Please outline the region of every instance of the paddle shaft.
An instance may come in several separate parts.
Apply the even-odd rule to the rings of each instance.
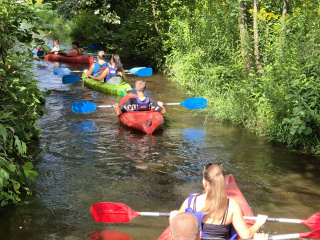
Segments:
[[[268,240],[272,240],[289,239],[295,239],[300,238],[300,234],[298,233],[294,233],[296,234],[290,234],[278,235],[270,236],[269,235]],[[213,238],[207,237],[203,237],[200,239],[210,240],[219,239],[221,240],[221,238]],[[245,240],[255,240],[252,238],[250,239],[242,239]]]
[[[181,105],[181,103],[163,103],[163,105]]]
[[[169,217],[170,215],[170,213],[166,213],[152,212],[137,212],[140,213],[140,216],[164,216]]]
[[[110,108],[114,106],[112,105],[101,105],[96,107],[103,108]],[[163,103],[163,105],[180,105],[180,103]],[[120,104],[119,107],[121,106]]]
[[[265,220],[273,222],[293,223],[297,223],[299,224],[303,221],[299,219],[295,219],[281,218],[268,218]],[[256,220],[257,218],[258,217],[244,216],[244,219],[249,220]]]

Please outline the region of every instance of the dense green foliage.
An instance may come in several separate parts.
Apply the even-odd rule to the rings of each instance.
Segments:
[[[0,54],[1,58],[0,67],[0,148],[0,206],[2,207],[12,203],[17,203],[21,201],[20,194],[31,194],[31,190],[27,186],[28,180],[34,180],[38,174],[33,169],[32,159],[31,155],[27,150],[27,144],[34,138],[39,136],[39,131],[35,128],[34,123],[42,114],[42,107],[44,100],[44,95],[37,87],[30,70],[31,65],[26,63],[33,58],[31,43],[33,34],[38,32],[39,27],[33,27],[34,25],[27,29],[22,29],[22,23],[35,23],[40,26],[41,20],[34,15],[38,10],[37,6],[15,3],[9,0],[2,0],[0,6]],[[41,39],[34,38],[34,41],[40,41]]]
[[[231,1],[220,4],[199,2],[192,9],[188,8],[173,20],[170,31],[174,50],[168,58],[169,69],[175,80],[180,82],[193,92],[207,97],[211,100],[213,107],[210,111],[217,118],[230,120],[234,123],[241,124],[251,131],[267,137],[272,140],[285,143],[289,146],[309,152],[319,153],[320,142],[319,99],[319,45],[319,6],[309,1],[291,1],[291,8],[285,19],[281,15],[277,14],[282,12],[283,3],[269,5],[265,3],[260,8],[258,15],[260,60],[265,73],[261,76],[254,68],[248,75],[245,70],[242,57],[238,25],[239,13],[238,1]],[[248,29],[252,32],[252,17],[249,5]],[[253,60],[253,45],[251,41],[251,55]]]
[[[217,119],[228,120],[236,124],[240,124],[252,132],[308,153],[320,153],[319,126],[319,56],[319,4],[308,0],[290,0],[290,8],[285,8],[284,2],[264,1],[257,7],[257,41],[254,42],[254,14],[253,1],[235,1],[171,0],[160,1],[110,0],[95,1],[91,0],[70,0],[56,4],[57,10],[66,17],[73,17],[71,34],[104,43],[107,49],[126,53],[138,58],[149,66],[161,70],[165,68],[166,72],[174,81],[178,81],[192,93],[209,98],[212,107],[208,111]],[[241,39],[240,23],[248,34],[245,47]],[[254,43],[258,44],[257,48],[260,56],[259,63],[255,60]],[[262,71],[258,71],[259,66]]]

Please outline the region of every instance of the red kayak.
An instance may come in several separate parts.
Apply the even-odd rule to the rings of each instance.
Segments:
[[[235,181],[232,174],[230,174],[225,178],[227,191],[227,196],[237,201],[243,213],[243,216],[253,216],[253,214],[246,200],[242,194]],[[171,238],[170,229],[170,225],[162,234],[158,239],[159,240],[170,240]],[[246,220],[248,227],[252,226],[255,222],[253,221]],[[233,234],[232,235],[231,239],[233,239],[238,236]]]
[[[120,115],[120,122],[126,126],[145,133],[150,135],[163,126],[164,120],[162,114],[158,112],[154,111],[135,111],[131,112],[127,112]],[[136,95],[130,93],[125,96],[122,99],[119,104],[120,105],[124,104],[127,99],[136,97]]]
[[[71,57],[60,54],[56,54],[50,53],[46,55],[45,56],[44,58],[49,61],[67,62],[78,63],[82,63],[91,64],[94,62],[94,58],[92,56],[86,55],[80,55]]]

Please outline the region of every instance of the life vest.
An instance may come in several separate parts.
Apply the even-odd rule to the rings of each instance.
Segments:
[[[107,81],[113,77],[116,77],[117,75],[117,68],[109,67],[109,73],[105,78],[104,82],[109,82]]]
[[[193,198],[199,195],[200,194],[191,194],[188,199],[188,207],[184,211],[192,214],[196,216],[199,222],[200,229],[202,234],[201,236],[204,237],[208,237],[209,239],[209,236],[204,233],[202,226],[202,220],[203,218],[206,214],[202,212],[199,212],[194,210],[189,206],[191,206],[191,202]],[[231,224],[231,229],[230,236],[231,234],[230,240],[234,240],[238,235],[236,231],[232,225]],[[227,207],[228,209],[228,204],[229,204],[228,202]],[[227,215],[226,213],[226,215],[225,218]],[[229,202],[229,200],[227,201]],[[217,226],[219,226],[218,224]]]
[[[199,212],[194,210],[189,206],[191,206],[191,202],[194,197],[198,195],[192,194],[191,194],[188,199],[188,208],[184,209],[186,210],[184,211],[192,214],[196,216],[199,222],[200,229],[202,233],[201,237],[207,237],[209,238],[209,236],[208,236],[203,232],[202,225],[202,220],[203,218],[206,214],[202,212]]]
[[[96,75],[98,72],[105,70],[108,66],[107,62],[103,63],[105,64],[99,65],[96,61],[94,64],[94,67],[92,75]]]
[[[145,97],[147,98],[143,101],[139,101],[141,100],[137,97],[134,98],[137,100],[138,104],[138,106],[136,110],[139,111],[148,111],[149,109],[149,105],[148,107],[150,100],[149,102],[149,97]]]

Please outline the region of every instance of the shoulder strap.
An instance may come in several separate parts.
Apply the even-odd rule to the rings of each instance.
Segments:
[[[201,194],[191,194],[188,199],[188,207],[190,208],[192,200],[194,199],[193,205],[194,203],[194,209],[193,209],[195,212],[196,198]]]

